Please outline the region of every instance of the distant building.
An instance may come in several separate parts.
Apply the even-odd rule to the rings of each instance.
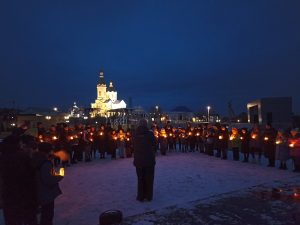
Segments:
[[[103,71],[100,71],[100,79],[97,86],[97,97],[94,104],[93,102],[91,105],[92,111],[92,116],[107,116],[107,112],[110,110],[121,109],[126,108],[126,103],[122,100],[118,100],[117,97],[117,92],[113,86],[113,84],[111,81],[108,88],[107,86],[104,79],[104,75]]]
[[[292,97],[275,97],[271,98],[262,98],[247,104],[248,114],[248,123],[256,123],[263,126],[268,123],[271,123],[274,127],[279,128],[287,128],[292,126]]]
[[[166,112],[167,116],[167,120],[169,120],[174,124],[184,124],[187,122],[191,122],[193,119],[195,115],[194,114],[190,109],[184,106],[179,106],[168,112]]]

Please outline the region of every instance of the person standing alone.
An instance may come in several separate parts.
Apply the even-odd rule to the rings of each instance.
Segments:
[[[136,168],[137,177],[138,181],[137,200],[141,202],[145,200],[148,201],[152,201],[153,195],[153,186],[155,166],[155,161],[156,143],[155,138],[153,133],[148,129],[146,120],[143,119],[139,121],[139,125],[136,130],[133,141],[134,157],[134,165]]]

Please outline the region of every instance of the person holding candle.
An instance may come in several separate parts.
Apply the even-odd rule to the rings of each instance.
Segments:
[[[277,133],[275,129],[272,127],[270,123],[267,123],[263,134],[263,147],[264,153],[269,162],[268,167],[274,167],[275,165],[275,161],[276,141],[276,137]]]
[[[125,158],[125,142],[126,134],[125,134],[123,129],[122,128],[120,129],[119,130],[117,134],[118,142],[118,146],[120,157],[121,158]]]
[[[280,161],[280,165],[279,169],[287,170],[286,162],[290,157],[289,151],[288,140],[287,134],[285,134],[283,130],[279,130],[277,133],[276,142],[276,160],[278,160]]]
[[[294,172],[300,172],[300,137],[297,129],[292,129],[290,132],[290,138],[288,139],[290,152],[290,156],[292,157],[294,164]]]
[[[231,133],[231,134],[229,138],[229,147],[232,149],[233,153],[233,160],[238,161],[239,161],[239,153],[241,146],[241,141],[239,133],[237,128],[233,127],[232,126]]]
[[[59,186],[59,182],[63,179],[63,176],[58,175],[55,171],[51,160],[52,152],[52,145],[48,143],[40,143],[38,146],[38,152],[34,154],[32,160],[32,164],[36,171],[36,181],[37,197],[38,203],[41,209],[41,213],[40,224],[43,225],[52,225],[54,216],[54,202],[57,197],[62,194],[62,192]]]
[[[244,162],[249,162],[250,145],[250,138],[247,128],[242,128],[241,131],[240,140],[241,138],[241,152],[243,153],[244,157],[243,163]]]
[[[106,140],[105,136],[106,138],[105,131],[105,126],[102,124],[100,127],[99,132],[98,130],[98,135],[96,136],[96,140],[97,148],[99,149],[100,155],[100,159],[105,159],[106,144]]]
[[[252,129],[250,136],[250,153],[252,157],[252,161],[255,162],[256,162],[255,152],[256,153],[258,153],[258,159],[259,163],[261,160],[262,150],[261,135],[259,127],[257,124],[255,124]]]
[[[225,126],[221,126],[219,129],[219,131],[217,137],[217,149],[219,152],[219,156],[220,154],[221,159],[227,159],[228,140],[229,138],[228,131],[226,127]]]
[[[152,131],[149,130],[147,126],[147,120],[143,119],[139,121],[139,125],[135,133],[133,142],[134,154],[134,165],[136,168],[136,172],[138,181],[137,200],[141,202],[145,200],[148,201],[152,201],[153,195],[153,186],[155,166],[156,162],[155,161],[155,156],[156,148],[155,138]]]
[[[160,151],[161,155],[166,155],[166,152],[168,148],[168,142],[167,138],[168,138],[167,134],[164,128],[163,127],[160,131],[159,143],[160,147]]]

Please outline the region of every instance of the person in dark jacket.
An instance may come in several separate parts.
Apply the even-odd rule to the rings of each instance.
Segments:
[[[50,159],[50,155],[52,152],[52,145],[48,143],[40,143],[38,148],[39,152],[38,152],[33,155],[32,164],[36,170],[36,179],[37,197],[38,203],[41,208],[41,216],[40,225],[53,225],[54,209],[54,202],[55,198],[59,196],[62,193],[59,187],[59,183],[63,177],[55,173],[52,163]]]
[[[269,162],[268,167],[273,167],[275,166],[276,144],[276,139],[277,131],[270,125],[272,124],[266,124],[266,126],[263,135],[263,145],[264,153]]]
[[[2,189],[4,221],[6,225],[19,225],[23,224],[30,225],[37,225],[36,214],[36,210],[37,206],[35,196],[34,173],[30,163],[31,161],[29,152],[25,152],[25,147],[28,151],[30,146],[28,146],[26,141],[28,140],[27,135],[24,142],[20,136],[14,134],[5,139],[2,144],[3,154],[0,160],[0,174],[3,184]],[[33,136],[31,140],[34,140]]]
[[[241,131],[240,140],[241,138],[241,152],[243,153],[244,157],[243,163],[244,162],[249,162],[250,146],[250,136],[248,131],[247,128],[242,128]]]
[[[155,161],[156,144],[154,134],[147,127],[147,121],[143,119],[140,121],[133,140],[134,156],[134,165],[136,168],[136,170],[138,181],[137,200],[142,202],[146,199],[147,201],[151,201],[153,197],[153,183],[154,179]]]

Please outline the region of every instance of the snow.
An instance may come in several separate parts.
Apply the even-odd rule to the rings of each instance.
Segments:
[[[112,209],[117,209],[122,211],[124,217],[130,216],[179,204],[182,204],[197,200],[258,185],[276,180],[283,180],[296,175],[290,171],[283,171],[276,168],[270,168],[256,164],[238,162],[230,160],[223,160],[198,153],[172,153],[165,156],[158,156],[156,165],[153,202],[149,202],[141,203],[135,200],[137,184],[135,169],[132,163],[133,158],[113,160],[108,159],[102,160],[97,159],[89,163],[80,163],[65,170],[65,177],[60,184],[63,193],[55,202],[55,225],[65,225],[69,224],[76,225],[97,225],[100,213]]]
[[[125,217],[142,213],[153,210],[200,199],[257,185],[275,180],[281,180],[296,175],[288,171],[283,171],[273,168],[269,168],[255,164],[245,163],[228,160],[223,160],[197,153],[173,153],[166,156],[158,156],[157,159],[154,189],[154,198],[152,202],[141,203],[135,200],[137,183],[136,179],[135,168],[132,163],[132,159],[120,159],[112,161],[108,159],[104,161],[98,160],[88,164],[81,164],[67,169],[65,179],[60,183],[64,194],[57,199],[56,203],[55,224],[61,225],[72,224],[76,225],[91,224],[98,225],[98,218],[101,212],[111,209],[120,209]]]

